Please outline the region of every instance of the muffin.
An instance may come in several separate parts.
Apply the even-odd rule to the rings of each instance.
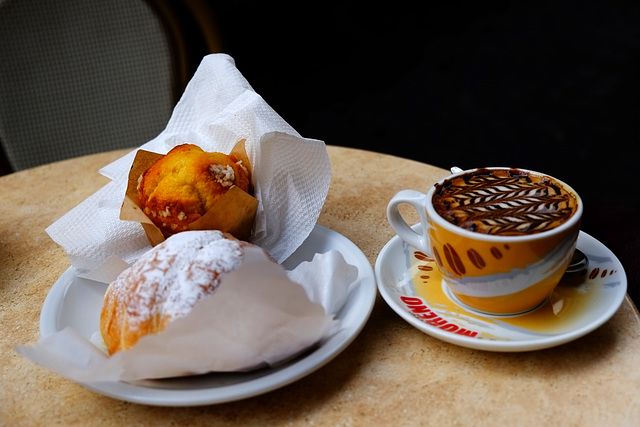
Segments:
[[[233,154],[227,154],[203,151],[200,147],[192,144],[185,144],[177,146],[156,161],[139,176],[137,187],[140,207],[144,213],[161,231],[165,237],[189,229],[190,224],[199,219],[207,212],[234,186],[247,193],[251,192],[251,174],[247,166]]]

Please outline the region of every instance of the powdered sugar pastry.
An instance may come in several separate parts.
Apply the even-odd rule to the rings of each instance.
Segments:
[[[187,315],[198,300],[214,292],[224,275],[238,267],[242,262],[246,243],[238,241],[219,231],[188,231],[174,235],[145,254],[126,270],[110,285],[114,294],[118,300],[128,300],[124,313],[130,326],[134,326],[138,322],[157,316],[170,320]]]

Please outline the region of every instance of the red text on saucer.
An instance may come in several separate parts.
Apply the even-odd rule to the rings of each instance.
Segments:
[[[400,296],[401,299],[414,316],[420,319],[426,323],[452,333],[472,337],[477,337],[478,332],[468,330],[446,320],[430,309],[426,304],[422,298],[416,297]]]

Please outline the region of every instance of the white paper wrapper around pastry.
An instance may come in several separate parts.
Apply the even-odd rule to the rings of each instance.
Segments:
[[[251,242],[266,249],[278,262],[282,262],[298,248],[313,229],[324,203],[331,179],[331,169],[325,144],[321,141],[303,138],[257,94],[235,66],[233,59],[225,54],[213,54],[204,58],[174,110],[165,130],[140,148],[164,154],[177,145],[188,142],[198,145],[206,151],[229,153],[238,140],[246,138],[246,148],[253,170],[254,195],[259,201]],[[47,232],[54,241],[64,248],[79,276],[109,283],[114,277],[107,262],[121,260],[130,264],[151,247],[140,224],[118,219],[127,183],[127,176],[135,155],[135,150],[103,168],[100,172],[112,181],[47,228]]]
[[[131,350],[119,352],[110,357],[99,347],[73,329],[67,328],[42,339],[33,346],[16,346],[17,351],[34,362],[63,376],[79,382],[113,381],[161,378],[218,371],[243,371],[262,366],[272,366],[288,360],[313,345],[337,332],[340,326],[334,316],[344,303],[351,288],[357,284],[358,268],[347,263],[339,252],[333,251],[316,255],[312,261],[303,263],[291,272],[268,260],[259,248],[246,249],[244,262],[239,268],[225,276],[214,293],[198,302],[188,316],[173,321],[162,333],[142,337]],[[310,274],[314,277],[299,284],[290,280],[288,276],[302,278]]]

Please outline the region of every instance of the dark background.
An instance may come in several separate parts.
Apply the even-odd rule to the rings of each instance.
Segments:
[[[625,184],[602,173],[617,169],[626,177],[634,176],[635,144],[640,134],[636,121],[640,107],[640,6],[637,2],[576,1],[544,2],[453,2],[438,6],[428,4],[421,10],[394,2],[378,8],[326,3],[279,8],[266,2],[252,4],[249,16],[243,16],[248,4],[238,1],[215,6],[225,51],[234,57],[239,70],[276,111],[304,136],[324,140],[327,144],[353,146],[420,160],[447,168],[455,164],[464,168],[485,165],[516,166],[544,171],[573,184],[584,197],[594,202],[639,204],[639,185],[632,182]]]
[[[640,234],[639,230],[640,198],[638,155],[640,99],[640,1],[580,1],[422,2],[411,5],[398,2],[356,4],[327,2],[297,3],[281,6],[268,2],[227,1],[213,4],[224,51],[234,57],[236,65],[258,93],[304,137],[321,139],[328,144],[360,148],[400,156],[442,167],[513,166],[546,172],[571,184],[586,202],[582,229],[604,243],[621,259],[629,280],[629,294],[640,304]]]

